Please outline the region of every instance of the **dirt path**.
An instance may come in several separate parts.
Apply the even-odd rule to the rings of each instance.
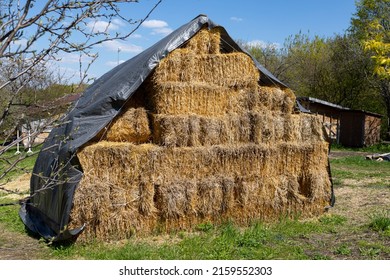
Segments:
[[[25,234],[11,232],[7,230],[0,224],[0,260],[27,260],[46,259],[50,259],[50,249],[43,243],[36,239]]]
[[[389,210],[390,202],[390,187],[373,187],[357,186],[356,185],[339,187],[335,187],[336,202],[335,207],[330,210],[330,214],[338,215],[347,219],[344,225],[336,232],[321,234],[312,236],[313,245],[323,255],[333,259],[390,259],[390,251],[385,249],[390,247],[390,238],[382,235],[368,228],[370,222],[373,215],[377,215]]]
[[[0,223],[0,260],[22,260],[45,259],[49,258],[50,254],[50,250],[45,244],[34,238],[26,234],[7,230],[4,225]],[[20,194],[9,194],[1,197],[8,199],[16,200],[24,198],[28,194],[29,188],[30,174],[26,174],[3,186],[6,189],[22,193]],[[5,207],[17,207],[15,206],[2,206]]]

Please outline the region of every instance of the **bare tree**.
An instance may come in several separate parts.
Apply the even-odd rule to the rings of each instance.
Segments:
[[[42,1],[30,0],[21,1],[11,0],[6,4],[2,1],[0,19],[0,58],[14,58],[23,54],[25,62],[25,67],[0,85],[1,89],[28,72],[32,68],[39,63],[54,59],[59,59],[57,55],[63,52],[67,53],[80,52],[94,59],[97,55],[91,52],[91,48],[96,45],[108,41],[128,38],[163,0],[158,1],[144,18],[135,20],[121,13],[121,5],[140,2],[136,0],[100,0],[92,1],[88,0],[80,1],[49,0],[42,6]],[[112,34],[108,31],[116,20],[133,26],[124,34],[118,33]],[[37,44],[42,41],[47,42],[45,48],[37,49]],[[98,28],[97,23],[106,22],[105,28]],[[80,41],[75,40],[76,34],[84,38]]]
[[[9,114],[13,105],[18,102],[22,92],[32,88],[31,85],[40,81],[42,70],[49,68],[49,64],[54,61],[60,61],[62,56],[66,53],[78,53],[79,57],[80,84],[85,82],[90,65],[98,58],[98,54],[93,51],[93,47],[107,41],[118,40],[124,40],[134,33],[158,6],[163,0],[156,0],[153,7],[138,20],[123,12],[123,8],[127,7],[131,4],[137,4],[140,0],[83,0],[79,1],[61,0],[48,0],[44,1],[32,0],[0,0],[0,128]],[[23,140],[22,135],[16,139],[2,136],[4,144],[0,144],[0,190],[1,188],[1,178],[18,167],[18,163],[24,159],[27,155],[4,156],[8,151]],[[113,26],[119,23],[127,26],[125,33],[112,32]],[[45,129],[43,125],[29,137],[34,137]],[[87,65],[83,65],[82,57],[90,58]],[[54,125],[51,121],[46,125]]]

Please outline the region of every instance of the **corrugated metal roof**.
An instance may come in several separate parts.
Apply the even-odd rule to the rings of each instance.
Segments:
[[[297,97],[297,100],[300,101],[313,102],[311,103],[321,104],[336,109],[343,111],[355,112],[364,113],[364,114],[373,116],[381,118],[383,117],[383,115],[376,113],[363,110],[351,109],[347,107],[345,107],[326,101],[317,98],[311,97]]]

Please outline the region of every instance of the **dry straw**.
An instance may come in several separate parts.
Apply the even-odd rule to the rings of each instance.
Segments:
[[[321,214],[329,203],[331,185],[328,172],[328,143],[323,141],[322,124],[317,116],[294,113],[295,95],[288,89],[258,85],[260,73],[248,55],[241,53],[222,53],[220,47],[220,29],[202,29],[181,48],[175,50],[168,55],[134,95],[122,114],[108,127],[103,141],[87,145],[77,153],[85,175],[75,193],[70,228],[86,224],[86,229],[79,239],[87,241],[93,239],[108,240],[126,238],[132,235],[182,229],[191,231],[197,224],[209,221],[216,224],[228,219],[240,225],[245,225],[254,220],[271,220],[284,215],[294,216],[300,213],[303,217]]]
[[[184,48],[193,52],[197,54],[220,54],[220,42],[221,44],[220,28],[216,27],[209,30],[205,28],[202,29],[191,38],[185,46]]]
[[[85,174],[75,198],[72,220],[88,224],[86,236],[92,236],[99,239],[106,239],[108,233],[114,238],[123,238],[138,232],[153,232],[157,226],[170,230],[179,225],[183,229],[190,229],[197,223],[207,220],[218,222],[228,218],[237,219],[237,223],[257,218],[269,219],[285,214],[293,214],[297,211],[308,210],[303,215],[312,215],[324,207],[328,201],[330,184],[328,175],[321,166],[327,166],[327,156],[317,157],[326,151],[327,143],[321,142],[303,145],[282,143],[274,147],[251,144],[235,146],[217,146],[190,148],[165,148],[149,144],[137,145],[126,143],[101,142],[84,148],[79,154],[80,161],[84,169]],[[118,220],[115,225],[112,220]]]
[[[286,114],[292,114],[295,104],[295,98],[289,91],[283,90],[277,87],[259,86],[245,86],[236,88],[232,88],[204,83],[196,82],[165,82],[152,85],[150,84],[146,93],[148,97],[150,111],[157,114],[181,115],[188,114],[195,114],[205,116],[223,116],[230,113],[240,113],[250,111],[259,113],[271,111],[280,112]]]
[[[102,140],[117,142],[125,142],[142,143],[147,142],[151,134],[147,112],[144,108],[130,108],[122,114],[116,119],[114,121],[108,129],[105,136]]]
[[[215,54],[197,55],[186,49],[176,49],[168,55],[166,59],[160,62],[153,75],[153,81],[157,84],[167,82],[193,82],[197,83],[202,82],[219,86],[236,87],[255,86],[259,78],[259,73],[252,60],[249,56],[243,53]]]
[[[299,142],[322,141],[323,139],[320,122],[317,116],[304,114],[292,115],[287,116],[279,112],[263,111],[262,113],[254,112],[248,112],[240,114],[231,113],[221,117],[207,117],[196,115],[152,115],[152,127],[153,135],[152,139],[153,143],[164,146],[173,147],[196,146],[208,146],[222,144],[236,144],[253,142],[258,144],[265,143],[273,143],[283,141]]]
[[[225,87],[201,83],[179,82],[165,82],[154,85],[149,91],[148,95],[151,106],[150,110],[157,114],[168,114],[172,115],[193,114],[208,116],[221,116],[232,110],[234,110],[239,106],[240,96],[239,91]]]

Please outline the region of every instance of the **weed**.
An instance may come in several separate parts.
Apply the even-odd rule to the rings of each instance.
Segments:
[[[343,225],[347,220],[347,218],[340,215],[325,215],[319,218],[319,222],[325,225]]]
[[[338,255],[350,256],[352,251],[351,251],[350,247],[346,244],[343,244],[341,245],[334,250],[334,253]]]
[[[315,254],[313,257],[314,260],[329,260],[332,259],[328,256],[320,254]]]
[[[381,252],[381,250],[380,248],[370,247],[360,247],[359,249],[361,256],[366,257],[370,257],[368,258],[374,259],[378,257]]]
[[[381,212],[377,212],[371,215],[370,218],[371,221],[368,226],[373,230],[379,232],[386,232],[384,233],[390,232],[390,211],[379,211]]]
[[[196,228],[198,231],[207,232],[211,231],[214,227],[212,223],[208,221],[207,222],[199,224]]]

